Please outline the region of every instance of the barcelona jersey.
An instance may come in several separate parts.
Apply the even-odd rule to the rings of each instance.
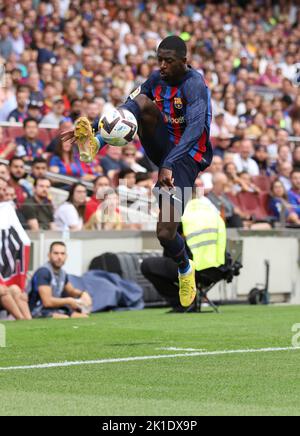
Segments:
[[[163,166],[168,168],[172,168],[172,164],[181,159],[184,155],[189,154],[197,161],[201,162],[205,154],[211,146],[209,141],[210,127],[212,116],[210,91],[206,85],[203,76],[194,69],[189,68],[182,80],[175,86],[171,86],[161,78],[159,71],[155,71],[143,85],[131,94],[130,98],[133,99],[140,94],[144,94],[156,104],[162,114],[170,136],[170,140],[174,147],[169,154]]]

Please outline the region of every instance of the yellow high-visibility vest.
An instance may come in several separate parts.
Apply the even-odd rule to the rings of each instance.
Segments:
[[[224,265],[225,261],[226,242],[227,236],[225,223],[215,208],[204,196],[203,198],[191,200],[188,204],[182,218],[183,230],[187,243],[192,253],[197,272],[209,268]]]

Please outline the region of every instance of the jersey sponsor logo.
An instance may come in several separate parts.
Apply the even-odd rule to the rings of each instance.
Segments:
[[[181,124],[185,124],[186,120],[185,122],[185,117],[183,116],[176,118],[169,116],[165,115],[165,118],[168,123],[177,125]]]
[[[141,92],[141,86],[139,86],[136,90],[131,93],[129,97],[130,97],[130,99],[134,100]]]
[[[177,97],[175,97],[174,100],[174,105],[176,109],[181,110],[183,107],[183,103],[181,98]]]

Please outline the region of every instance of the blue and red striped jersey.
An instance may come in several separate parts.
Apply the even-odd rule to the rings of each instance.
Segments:
[[[201,162],[204,154],[207,150],[207,147],[211,147],[209,140],[211,119],[212,119],[211,100],[210,92],[205,83],[203,76],[190,67],[185,76],[177,86],[170,86],[162,79],[159,71],[155,71],[143,85],[136,91],[132,95],[144,94],[156,104],[163,116],[168,129],[171,141],[174,145],[174,147],[165,160],[163,167],[172,169],[172,164],[179,160],[188,152],[196,161]]]

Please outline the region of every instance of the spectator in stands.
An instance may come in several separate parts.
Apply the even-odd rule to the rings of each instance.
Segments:
[[[108,189],[104,194],[104,198],[102,203],[95,213],[91,218],[85,227],[86,230],[121,230],[126,228],[130,228],[130,225],[126,225],[123,221],[122,216],[120,210],[120,202],[118,194],[112,189]]]
[[[0,177],[8,182],[10,178],[9,168],[7,164],[1,163],[0,164]]]
[[[0,56],[7,60],[9,59],[13,51],[13,47],[12,42],[10,36],[10,30],[8,25],[4,22],[2,22],[0,26]]]
[[[138,157],[137,154],[137,150],[134,144],[129,144],[126,146],[122,147],[122,160],[123,164],[129,168],[136,173],[141,172],[146,172],[148,171],[137,162]]]
[[[240,210],[234,206],[225,193],[225,191],[228,181],[226,175],[222,173],[216,173],[213,177],[213,188],[211,192],[207,196],[208,198],[215,206],[220,212],[222,216],[226,221],[227,227],[232,228],[243,228],[243,224]]]
[[[16,149],[16,145],[15,141],[11,140],[7,140],[4,138],[4,134],[3,127],[0,126],[0,159],[8,159],[8,160],[12,158]]]
[[[256,162],[252,159],[253,154],[253,145],[251,140],[245,139],[241,141],[240,148],[240,152],[234,155],[234,162],[237,168],[238,173],[240,173],[244,171],[248,172],[251,176],[258,176],[259,174],[259,168]]]
[[[92,301],[89,295],[85,292],[75,289],[70,282],[68,275],[63,268],[67,259],[66,245],[62,242],[53,242],[50,248],[49,255],[49,261],[42,267],[37,270],[34,275],[30,285],[29,296],[29,303],[33,318],[52,318],[56,319],[75,318],[84,318],[88,316],[81,312],[83,307],[92,307]]]
[[[31,189],[30,184],[26,180],[26,174],[25,165],[23,159],[15,157],[10,160],[9,166],[10,176],[9,185],[13,187],[15,190],[17,198],[17,207],[20,208],[28,197]]]
[[[87,190],[85,186],[81,183],[76,183],[71,187],[69,195],[67,202],[58,207],[54,215],[56,229],[63,231],[67,230],[72,231],[79,231],[83,229],[83,224],[84,220],[85,210],[87,199]]]
[[[253,182],[250,175],[245,171],[239,174],[240,181],[243,183],[242,191],[246,192],[259,193],[261,192],[260,188],[253,183]]]
[[[47,169],[47,160],[41,157],[37,157],[33,160],[31,170],[31,177],[35,180],[39,178],[43,178],[46,177]]]
[[[50,153],[55,153],[56,150],[59,145],[60,141],[60,136],[63,132],[68,130],[72,128],[73,127],[73,123],[71,119],[72,118],[65,118],[60,122],[59,127],[58,133],[57,135],[50,143],[47,147],[47,152]]]
[[[22,158],[26,162],[32,162],[34,158],[43,156],[44,150],[44,145],[42,141],[38,139],[39,133],[39,129],[38,124],[36,120],[31,118],[27,118],[23,123],[24,131],[24,136],[16,138],[16,142],[17,146],[16,151],[16,156]]]
[[[248,187],[247,185],[237,172],[237,170],[236,166],[232,161],[231,163],[227,163],[224,167],[224,172],[227,177],[228,180],[226,188],[226,192],[235,195],[240,192],[242,191],[246,192],[248,191]]]
[[[294,170],[291,175],[292,188],[291,189],[288,194],[288,199],[290,204],[294,206],[295,209],[294,209],[300,219],[300,171],[298,170]]]
[[[85,174],[88,170],[87,168],[79,159],[74,153],[74,148],[71,142],[64,142],[64,143],[60,140],[54,155],[50,160],[49,167],[51,172],[58,174],[80,178],[88,180],[95,179],[94,175]]]
[[[27,198],[22,207],[21,211],[25,218],[27,222],[28,229],[32,231],[49,230],[55,230],[54,219],[54,211],[53,206],[49,198],[49,194],[51,183],[47,178],[40,178],[34,181],[34,197],[31,198]]]
[[[220,156],[222,160],[223,159],[226,152],[230,148],[231,144],[231,139],[230,135],[222,134],[222,132],[216,140],[216,145],[214,149],[214,156]]]
[[[278,179],[280,180],[284,187],[287,193],[291,188],[292,186],[291,179],[291,174],[293,170],[292,164],[289,162],[283,162],[279,165],[278,172]]]
[[[23,293],[18,286],[14,285],[8,287],[6,286],[0,285],[0,310],[5,310],[16,320],[30,320],[32,319],[28,304],[28,299],[27,294]]]
[[[16,97],[17,103],[17,108],[12,111],[9,115],[7,119],[7,121],[12,122],[19,122],[23,123],[28,117],[28,113],[27,109],[29,102],[29,90],[23,86],[20,86],[18,90],[17,91]]]
[[[32,101],[29,103],[28,110],[28,117],[37,121],[37,123],[40,123],[42,119],[42,109],[43,103],[40,103],[36,101]]]
[[[219,156],[214,156],[212,162],[211,166],[200,176],[203,183],[203,185],[205,192],[209,192],[212,190],[213,186],[213,181],[212,183],[213,176],[214,174],[223,172],[223,161],[221,157]]]
[[[60,123],[64,120],[64,115],[65,109],[64,104],[64,100],[62,96],[55,96],[53,100],[53,107],[51,111],[44,117],[42,119],[41,123],[44,124],[52,125],[53,127],[58,128]]]
[[[128,168],[126,169],[121,171],[118,176],[118,186],[117,191],[122,201],[127,201],[127,205],[131,204],[135,201],[137,196],[136,183],[136,174],[132,169]]]
[[[287,222],[293,224],[300,225],[300,217],[298,216],[296,208],[292,205],[289,202],[288,196],[283,184],[280,180],[276,179],[272,184],[271,189],[270,210],[273,216],[276,217],[277,221]]]
[[[253,157],[253,159],[257,164],[259,168],[260,175],[270,176],[272,175],[272,171],[269,162],[269,157],[267,149],[267,147],[263,145],[256,145],[255,148],[255,153]]]
[[[101,164],[106,175],[111,179],[113,178],[116,173],[128,167],[121,161],[122,151],[120,147],[116,147],[108,146],[107,149],[106,156],[101,160]]]
[[[94,182],[93,196],[91,198],[86,204],[84,222],[87,223],[95,212],[96,212],[99,207],[103,201],[104,198],[104,194],[107,189],[111,188],[111,183],[108,177],[104,176],[98,176]]]

